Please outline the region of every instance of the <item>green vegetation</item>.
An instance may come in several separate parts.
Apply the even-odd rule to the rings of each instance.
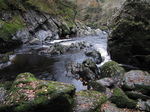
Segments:
[[[24,26],[24,24],[21,18],[22,17],[15,15],[17,16],[15,16],[10,20],[5,22],[1,20],[0,19],[0,24],[2,24],[2,27],[0,29],[0,35],[1,33],[0,38],[1,38],[6,41],[14,34],[15,34],[16,31],[23,28]]]
[[[10,17],[6,19],[1,18],[0,21],[0,39],[1,37],[4,41],[8,41],[16,32],[16,31],[20,30],[25,27],[24,21],[23,20],[21,16],[20,16],[22,12],[26,12],[29,10],[27,9],[38,11],[40,12],[49,14],[54,15],[58,15],[62,17],[62,21],[65,21],[67,25],[68,26],[69,26],[68,30],[65,30],[61,33],[64,33],[68,35],[68,31],[73,27],[74,23],[74,16],[76,8],[77,7],[75,2],[66,0],[25,0],[27,1],[21,0],[14,0],[16,1],[10,0],[0,0],[0,14],[2,13],[3,16],[3,13],[8,12],[10,15]],[[59,27],[63,27],[65,26],[61,26]]]
[[[128,98],[126,94],[119,88],[116,88],[114,91],[113,95],[110,100],[118,106],[118,107],[123,108],[128,108],[132,109],[136,107],[137,104],[138,103],[133,100]]]
[[[117,62],[113,61],[108,61],[110,62],[106,62],[100,69],[101,73],[101,78],[108,77],[118,76],[122,76],[125,72],[124,68],[120,67]]]
[[[68,111],[68,110],[73,103],[73,96],[75,92],[75,88],[73,85],[69,84],[62,83],[58,82],[50,81],[45,81],[36,79],[34,75],[30,73],[22,73],[18,75],[16,79],[12,85],[10,90],[8,92],[7,96],[3,102],[0,106],[0,111],[4,112],[8,112],[9,109],[12,112],[41,112],[41,108],[44,111],[50,111],[61,110],[60,108],[62,108],[62,111],[64,110]],[[58,109],[57,107],[58,105],[59,107]]]

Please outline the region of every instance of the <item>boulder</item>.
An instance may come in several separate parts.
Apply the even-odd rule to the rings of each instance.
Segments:
[[[80,76],[84,81],[92,80],[96,80],[99,76],[99,70],[95,63],[90,59],[87,59],[83,61],[82,64],[72,61],[73,62],[68,63],[67,67],[67,71],[68,73],[66,74],[71,74],[75,76],[73,77],[77,77],[76,78]]]
[[[114,19],[112,23],[111,32],[108,39],[108,50],[110,54],[112,60],[113,60],[119,63],[131,65],[138,67],[141,69],[145,70],[149,70],[150,68],[150,23],[149,24],[150,18],[150,4],[149,0],[126,0],[120,12]]]
[[[83,73],[82,71],[81,77],[83,77],[83,79],[90,80],[95,80],[100,77],[98,76],[100,75],[99,72],[99,70],[95,63],[90,59],[87,59],[82,62],[82,67]]]
[[[102,104],[101,108],[101,112],[139,112],[139,110],[138,110],[134,109],[136,110],[124,108],[118,108],[115,104],[111,103],[108,101],[106,103]]]
[[[30,41],[29,42],[30,45],[38,45],[42,44],[42,40],[38,39],[39,38],[35,38]]]
[[[139,100],[138,102],[137,109],[141,111],[148,112],[150,111],[150,100],[145,101]]]
[[[118,63],[114,61],[110,61],[105,63],[104,64],[100,69],[100,78],[110,77],[111,78],[114,80],[114,84],[118,85],[119,86],[120,85],[121,87],[121,85],[125,71],[122,67],[120,67]]]
[[[106,102],[106,98],[105,95],[104,95],[99,92],[91,90],[87,91],[89,90],[83,90],[85,91],[80,91],[76,93],[75,101],[74,101],[75,103],[74,104],[73,111],[71,112],[100,112],[101,105],[105,102]]]
[[[100,64],[102,62],[102,58],[100,53],[98,51],[94,50],[87,50],[85,53],[85,55],[91,57],[93,61],[97,64]]]
[[[146,95],[150,95],[150,74],[147,72],[142,71],[138,70],[133,70],[131,71],[130,71],[126,73],[125,72],[124,79],[123,88],[129,90],[134,90],[142,93]]]
[[[112,90],[107,87],[108,85],[107,85],[109,82],[108,83],[107,82],[103,82],[102,80],[105,80],[105,79],[102,79],[102,80],[90,81],[88,82],[88,88],[89,90],[94,90],[102,93],[102,94],[106,95],[107,98],[110,98],[112,96],[112,91],[111,91]],[[111,79],[110,80],[111,80]],[[107,84],[106,83],[107,83]]]
[[[82,74],[82,65],[81,64],[74,61],[72,61],[68,63],[66,67],[67,68],[66,72],[67,70],[67,76],[71,76],[70,75],[76,79],[79,79],[79,75]]]
[[[18,75],[10,89],[5,99],[2,103],[0,107],[0,111],[3,112],[9,112],[7,111],[16,112],[44,112],[42,111],[49,112],[54,112],[58,111],[65,112],[70,111],[71,107],[71,106],[73,103],[73,96],[75,92],[75,88],[73,85],[69,84],[61,83],[62,82],[47,81],[36,79],[33,74],[29,73],[22,73]]]
[[[138,103],[133,100],[127,97],[127,96],[121,89],[117,87],[116,89],[115,87],[112,97],[110,99],[112,102],[113,103],[117,105],[117,106],[121,108],[125,108],[134,109],[136,106],[137,104]]]
[[[135,91],[127,91],[125,92],[126,94],[129,98],[137,100],[137,99],[141,99],[145,101],[149,99],[150,99],[150,97],[139,92]]]

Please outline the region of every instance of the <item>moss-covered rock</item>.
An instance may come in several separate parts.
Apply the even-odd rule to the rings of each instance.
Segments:
[[[101,106],[105,101],[106,103],[106,96],[101,94],[102,93],[95,91],[91,90],[87,91],[89,90],[83,90],[85,91],[80,91],[76,93],[75,102],[74,106],[72,111],[77,112],[100,112]]]
[[[130,71],[126,73],[125,73],[124,77],[124,81],[123,85],[124,89],[130,90],[134,90],[140,92],[144,94],[149,95],[150,91],[150,81],[149,83],[150,78],[150,74],[147,72],[142,71],[138,70],[133,70],[131,71]]]
[[[69,111],[73,102],[73,98],[72,98],[75,92],[75,88],[73,85],[69,84],[62,83],[58,82],[50,81],[45,81],[36,79],[33,74],[29,73],[21,73],[23,74],[19,74],[15,80],[7,96],[0,107],[0,111],[5,112],[11,111],[12,112],[39,112],[46,111],[44,112],[53,111],[60,111],[64,112]]]
[[[133,109],[136,107],[137,104],[138,103],[133,100],[128,98],[126,94],[119,88],[117,87],[114,91],[112,97],[109,99],[113,102],[111,103],[115,103],[118,107],[122,108],[126,108]]]
[[[113,61],[108,61],[110,62],[106,62],[100,69],[100,78],[110,77],[111,78],[114,80],[114,84],[116,82],[117,85],[120,85],[123,79],[123,77],[125,72],[124,68],[120,67],[117,62]]]
[[[133,109],[122,108],[122,109],[117,107],[115,104],[111,103],[108,101],[106,103],[102,104],[101,108],[101,112],[139,112],[139,110]]]
[[[141,99],[145,101],[149,99],[150,99],[150,97],[141,93],[140,93],[137,91],[127,91],[125,92],[126,94],[129,98],[137,100],[137,99]]]
[[[115,18],[112,25],[112,31],[108,39],[108,46],[109,52],[111,56],[111,59],[117,61],[115,62],[122,63],[132,65],[138,67],[140,67],[140,69],[149,70],[150,68],[150,61],[147,59],[150,59],[149,57],[150,51],[150,26],[149,22],[150,20],[150,4],[149,0],[126,0],[125,4],[123,5],[122,9],[118,15]]]
[[[113,61],[108,61],[110,62],[107,62],[100,68],[101,72],[101,78],[108,77],[112,77],[118,75],[122,75],[122,77],[125,72],[125,70],[121,67],[119,66],[117,62]]]

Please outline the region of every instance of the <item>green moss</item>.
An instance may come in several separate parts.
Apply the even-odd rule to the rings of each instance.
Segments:
[[[15,16],[10,20],[5,22],[1,21],[0,22],[2,23],[2,27],[0,29],[0,35],[1,33],[0,38],[1,38],[6,41],[14,34],[16,33],[16,30],[17,32],[20,28],[20,30],[25,27],[23,22],[20,16]]]
[[[37,79],[36,79],[34,75],[30,73],[22,73],[18,75],[11,88],[1,107],[0,106],[0,111],[7,112],[7,110],[10,110],[12,112],[36,112],[40,111],[41,112],[41,107],[43,110],[44,111],[50,111],[54,109],[55,107],[57,111],[57,107],[58,105],[60,108],[60,103],[59,105],[60,101],[62,106],[63,105],[66,106],[65,110],[69,109],[73,102],[73,96],[75,91],[75,87],[74,86],[70,84],[66,84],[58,82],[50,81],[45,81]],[[56,104],[57,106],[55,106]],[[59,111],[59,108],[58,109]]]
[[[117,62],[113,61],[108,61],[110,62],[107,62],[100,68],[101,72],[101,78],[108,77],[110,77],[124,74],[125,70],[121,67],[119,66]]]
[[[136,106],[137,104],[138,103],[133,100],[128,98],[126,94],[119,88],[116,88],[113,93],[113,96],[109,99],[119,107],[122,108],[127,108],[134,109]]]
[[[0,11],[3,9],[7,9],[8,7],[6,3],[5,4],[5,0],[0,0]]]

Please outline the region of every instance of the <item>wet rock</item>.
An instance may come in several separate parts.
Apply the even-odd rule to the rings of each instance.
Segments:
[[[130,65],[134,65],[132,66],[138,67],[143,70],[149,70],[150,68],[150,60],[149,62],[150,56],[149,57],[150,51],[150,27],[149,23],[150,19],[150,4],[149,0],[126,0],[126,1],[123,6],[121,11],[120,12],[115,18],[112,25],[112,31],[108,39],[108,50],[110,54],[112,60],[116,61],[116,62],[125,64]]]
[[[71,61],[71,62],[67,64],[67,76],[72,75],[74,75],[72,76],[76,79],[79,79],[79,75],[82,74],[83,69],[82,71],[82,65],[81,64],[74,61]]]
[[[91,57],[93,61],[97,64],[100,64],[102,62],[102,58],[100,53],[98,51],[94,50],[87,50],[85,53],[85,55]]]
[[[5,99],[2,103],[1,108],[0,106],[0,111],[4,112],[8,112],[8,110],[12,112],[25,112],[30,111],[35,112],[39,111],[38,112],[46,111],[44,112],[53,111],[59,111],[63,112],[70,111],[71,107],[71,106],[73,103],[73,96],[75,92],[75,88],[73,85],[69,84],[62,83],[58,82],[51,81],[47,81],[36,79],[33,74],[27,73],[21,73],[23,74],[19,74],[15,80],[10,90]]]
[[[92,48],[92,45],[84,41],[83,42],[79,42],[73,43],[69,46],[68,50],[82,50],[87,49],[87,50]]]
[[[90,90],[91,91],[86,90],[84,91],[80,91],[76,93],[75,102],[73,109],[74,112],[99,112],[102,104],[105,102],[106,102],[106,99],[105,95],[103,95],[99,92],[94,91]]]
[[[37,45],[42,44],[42,41],[40,39],[36,38],[35,38],[28,43],[31,45]]]
[[[120,65],[114,61],[108,61],[110,62],[106,62],[100,69],[100,78],[110,77],[111,78],[114,80],[114,84],[120,86],[121,86],[123,78],[125,71],[122,67],[118,66]]]
[[[61,45],[58,43],[53,43],[55,44],[51,45],[45,49],[44,49],[40,51],[39,52],[40,55],[58,55],[62,54],[66,52],[68,48],[65,46]]]
[[[125,73],[124,77],[124,81],[123,86],[124,88],[130,90],[134,90],[142,93],[146,95],[149,95],[150,93],[150,74],[147,72],[142,71],[138,70],[131,70],[133,71],[128,71],[130,72]]]
[[[15,53],[13,52],[10,52],[6,53],[2,55],[1,54],[0,63],[5,63],[11,60],[9,60],[10,55],[13,55]]]
[[[97,29],[93,31],[95,34],[95,35],[99,36],[103,34],[103,31],[99,29]]]
[[[32,35],[30,34],[28,28],[23,28],[22,30],[18,30],[14,36],[11,38],[15,40],[20,40],[24,43],[26,43],[32,39],[28,38]]]
[[[82,72],[81,77],[85,78],[83,79],[92,80],[97,80],[95,79],[99,78],[99,70],[95,63],[90,59],[87,59],[83,61],[82,65],[83,73]]]
[[[74,61],[69,63],[67,66],[67,70],[68,74],[72,74],[73,75],[78,76],[78,75],[83,78],[83,80],[87,81],[90,80],[96,80],[99,76],[99,70],[95,63],[90,59],[87,59],[83,61],[82,64],[75,62]]]
[[[51,38],[52,37],[52,33],[49,29],[48,31],[42,30],[40,30],[35,33],[35,37],[39,39],[40,41],[44,42],[46,38]]]
[[[112,102],[113,103],[117,105],[117,106],[121,108],[125,108],[134,109],[136,106],[137,104],[138,103],[133,100],[127,97],[127,96],[121,89],[117,87],[116,90],[115,88],[112,96],[110,99]]]

